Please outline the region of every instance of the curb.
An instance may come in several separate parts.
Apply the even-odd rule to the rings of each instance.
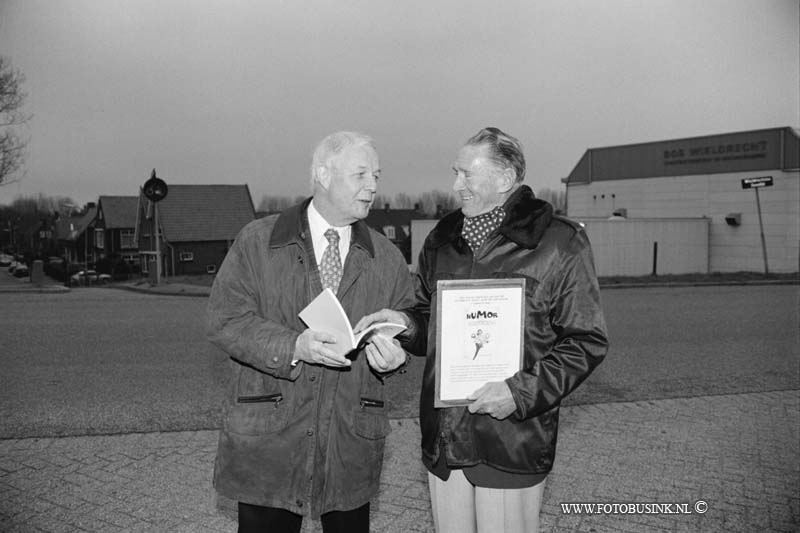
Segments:
[[[649,288],[669,288],[715,286],[739,286],[800,285],[800,280],[788,280],[755,280],[707,281],[685,282],[676,281],[672,282],[640,282],[600,284],[600,290],[610,289]],[[201,297],[208,297],[210,293],[210,288],[195,285],[191,291],[187,291],[182,287],[142,287],[127,285],[118,285],[110,288],[115,288],[150,294]]]
[[[32,286],[21,286],[17,287],[9,286],[4,286],[0,287],[0,293],[63,293],[70,292],[71,289],[67,287],[58,285],[53,285],[49,286],[36,287]]]
[[[204,297],[208,297],[210,293],[210,288],[201,287],[188,291],[187,291],[185,287],[167,287],[159,286],[155,287],[151,286],[146,287],[142,287],[130,285],[118,285],[109,287],[113,289],[127,290],[128,291],[149,294],[172,296]]]
[[[766,280],[692,281],[639,282],[619,283],[600,283],[600,290],[608,290],[638,288],[669,288],[723,286],[775,286],[800,285],[800,279],[780,279],[778,280]],[[124,290],[146,294],[169,296],[198,297],[208,297],[210,293],[210,287],[195,285],[184,285],[140,286],[124,284],[107,286],[106,288]],[[39,287],[21,286],[0,286],[0,294],[5,293],[69,293],[72,289],[61,285],[52,285]]]
[[[685,282],[678,281],[670,282],[641,282],[619,283],[612,283],[600,284],[600,289],[646,288],[666,288],[712,286],[727,286],[790,285],[800,285],[800,279],[796,280],[787,279],[785,280],[744,280],[738,281],[734,280],[726,281],[697,281],[693,282],[689,281]]]

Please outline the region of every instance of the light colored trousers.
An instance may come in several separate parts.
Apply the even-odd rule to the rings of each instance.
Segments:
[[[539,517],[544,485],[544,481],[532,487],[520,489],[499,489],[476,487],[468,481],[461,470],[453,470],[448,480],[444,481],[428,472],[429,487],[435,528],[437,533],[539,533]]]

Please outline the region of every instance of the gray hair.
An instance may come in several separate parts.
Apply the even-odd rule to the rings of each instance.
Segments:
[[[467,140],[466,145],[475,146],[487,146],[490,158],[500,169],[511,168],[516,172],[516,182],[519,183],[523,181],[525,174],[526,165],[521,142],[514,137],[507,134],[495,127],[485,127]]]
[[[334,159],[345,150],[352,147],[368,146],[377,152],[373,139],[369,136],[360,132],[348,131],[339,131],[329,135],[319,142],[313,153],[311,168],[311,186],[313,191],[313,189],[317,174],[317,170],[321,167],[326,167],[330,168],[331,162]]]

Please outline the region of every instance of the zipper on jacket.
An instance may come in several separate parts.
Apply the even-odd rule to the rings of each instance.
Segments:
[[[239,396],[237,399],[237,403],[274,403],[276,407],[283,399],[282,393],[274,393],[274,394],[254,396]]]
[[[360,403],[362,410],[368,407],[373,407],[382,408],[385,406],[383,401],[367,398],[361,397]]]
[[[493,239],[500,235],[499,227],[491,231],[486,237],[482,243],[478,250],[473,251],[473,259],[472,264],[473,266],[477,263],[479,259],[486,255],[488,251],[487,244]]]

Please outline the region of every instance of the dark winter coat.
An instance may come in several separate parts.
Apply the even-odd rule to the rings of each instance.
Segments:
[[[383,379],[369,368],[364,352],[358,354],[349,369],[342,370],[301,363],[292,366],[296,338],[306,327],[297,315],[322,289],[306,217],[307,201],[280,214],[251,222],[241,231],[218,272],[207,307],[208,338],[229,355],[232,380],[225,404],[214,474],[214,485],[223,496],[247,503],[281,508],[315,517],[332,510],[350,510],[364,505],[377,493],[385,440],[390,430],[386,412]],[[411,276],[399,249],[360,220],[352,226],[351,242],[337,296],[353,324],[365,315],[385,307],[404,308],[413,302]]]

